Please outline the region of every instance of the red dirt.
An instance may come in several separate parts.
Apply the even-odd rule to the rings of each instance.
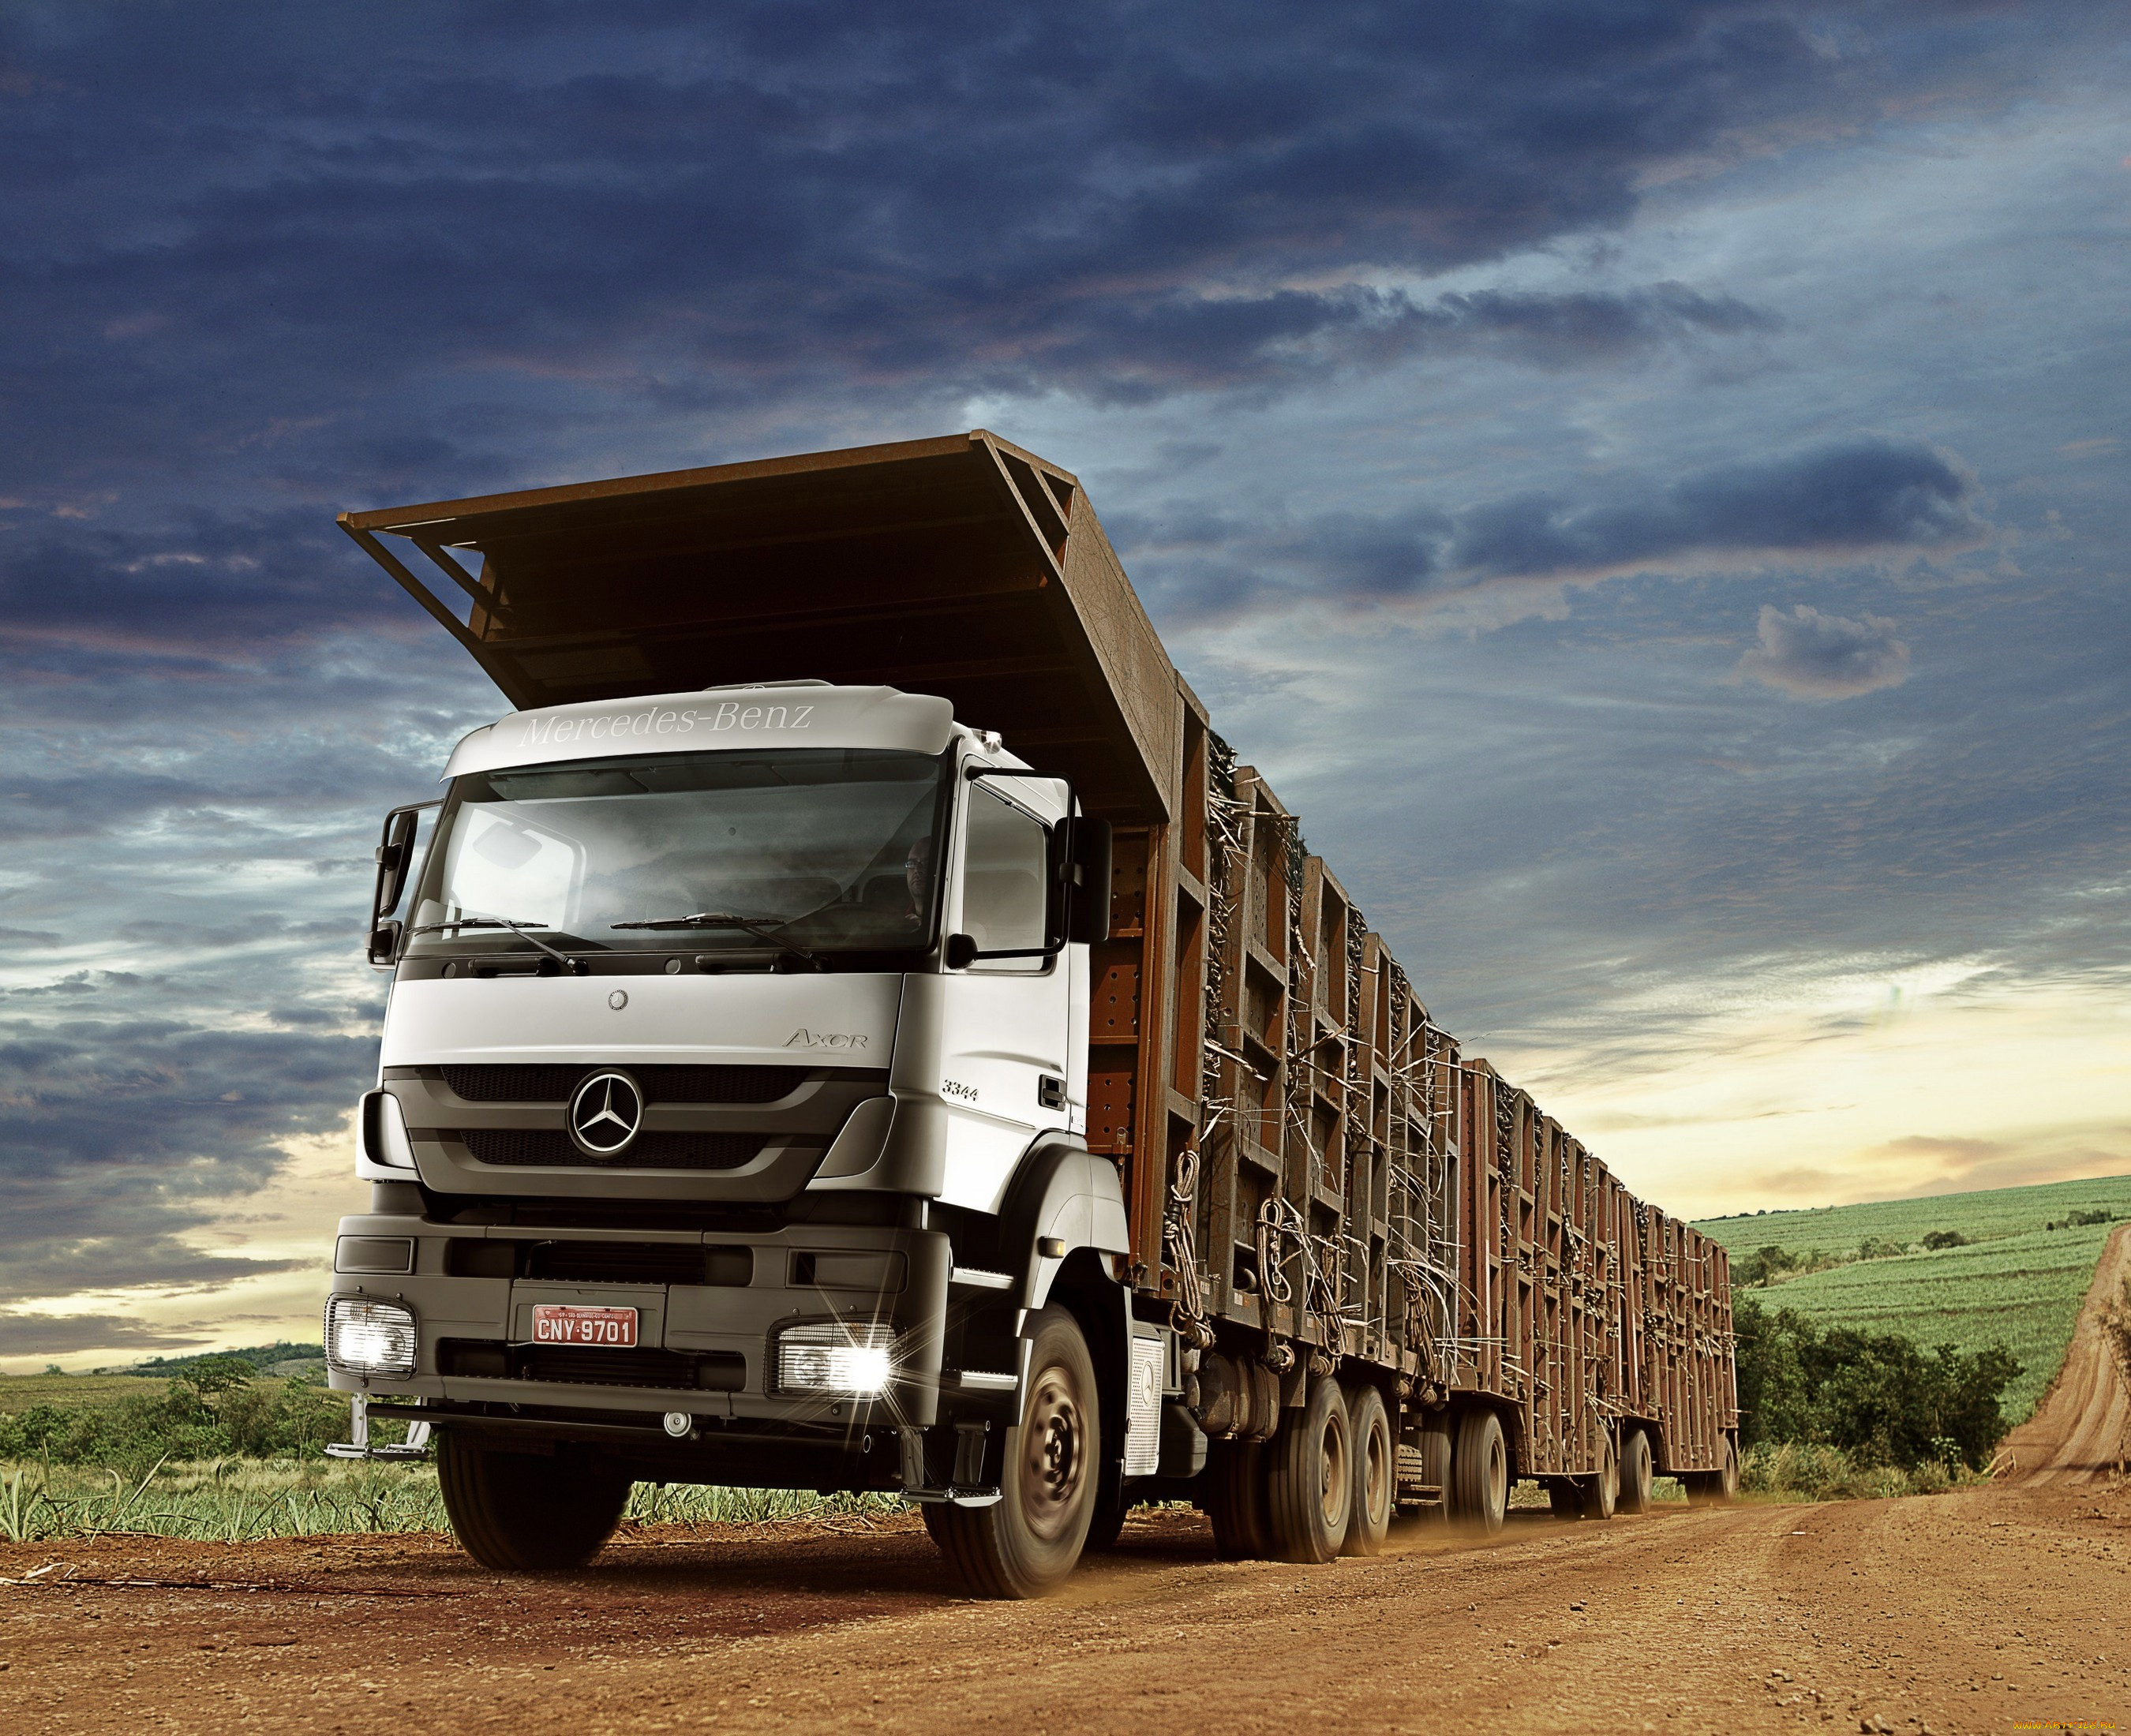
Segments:
[[[1597,1525],[1522,1516],[1491,1543],[1415,1529],[1387,1557],[1317,1568],[1216,1561],[1204,1524],[1188,1514],[1147,1514],[1049,1602],[994,1605],[960,1599],[914,1518],[854,1533],[806,1525],[631,1529],[583,1573],[503,1578],[479,1569],[443,1538],[328,1538],[228,1547],[127,1538],[1,1548],[0,1726],[11,1733],[121,1729],[352,1731],[545,1727],[572,1732],[789,1729],[1092,1730],[1423,1729],[1975,1732],[2131,1724],[2131,1644],[2119,1614],[2131,1590],[2131,1485],[2105,1475],[2124,1400],[2085,1319],[2066,1371],[2040,1413],[2010,1443],[2032,1471],[2020,1482],[1899,1501],[1668,1510]],[[2131,1237],[2119,1231],[2095,1282],[2127,1260]]]

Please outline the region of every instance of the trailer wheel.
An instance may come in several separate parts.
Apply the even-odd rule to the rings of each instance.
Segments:
[[[1421,1462],[1422,1485],[1436,1491],[1433,1504],[1420,1509],[1423,1515],[1441,1522],[1449,1518],[1450,1505],[1450,1468],[1452,1456],[1452,1438],[1448,1428],[1425,1427],[1419,1432],[1418,1438]]]
[[[1209,1462],[1202,1475],[1208,1480],[1207,1509],[1213,1524],[1218,1556],[1225,1560],[1265,1559],[1273,1553],[1267,1509],[1266,1454],[1262,1442],[1226,1440],[1210,1444]]]
[[[483,1566],[500,1571],[534,1571],[581,1567],[596,1554],[617,1526],[633,1485],[629,1479],[596,1463],[590,1465],[558,1455],[547,1457],[501,1451],[469,1442],[455,1429],[440,1433],[436,1467],[443,1504],[462,1547]]]
[[[1490,1535],[1501,1530],[1506,1518],[1509,1480],[1508,1452],[1500,1420],[1492,1411],[1477,1408],[1466,1412],[1458,1421],[1452,1459],[1449,1501],[1452,1519],[1474,1526]]]
[[[1620,1485],[1620,1468],[1611,1431],[1601,1429],[1601,1467],[1596,1475],[1578,1480],[1577,1489],[1581,1517],[1589,1519],[1610,1520],[1617,1507]]]
[[[976,1595],[1010,1600],[1042,1595],[1055,1589],[1070,1574],[1081,1554],[1094,1514],[1099,1474],[1095,1457],[1101,1437],[1094,1371],[1084,1336],[1070,1312],[1052,1303],[1033,1318],[1028,1375],[1021,1422],[1006,1432],[999,1500],[984,1508],[940,1504],[936,1523],[928,1527],[965,1586]]]
[[[1348,1396],[1348,1418],[1354,1471],[1349,1520],[1340,1553],[1353,1556],[1377,1555],[1387,1536],[1396,1492],[1396,1461],[1388,1413],[1381,1391],[1372,1384],[1358,1383]]]
[[[1679,1477],[1690,1504],[1699,1505],[1727,1504],[1736,1499],[1739,1491],[1740,1473],[1735,1440],[1727,1434],[1720,1440],[1720,1468],[1715,1471],[1690,1474]]]
[[[1618,1506],[1625,1513],[1639,1514],[1647,1511],[1653,1499],[1654,1461],[1649,1436],[1641,1428],[1631,1428],[1624,1432],[1621,1455],[1621,1490]]]
[[[1324,1563],[1338,1557],[1349,1528],[1354,1484],[1353,1450],[1344,1396],[1337,1381],[1326,1376],[1311,1382],[1303,1407],[1286,1417],[1272,1443],[1272,1461],[1268,1482],[1268,1507],[1274,1542],[1281,1559],[1300,1563]]]

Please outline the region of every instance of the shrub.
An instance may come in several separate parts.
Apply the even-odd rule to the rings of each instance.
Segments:
[[[1932,1462],[1982,1468],[2005,1429],[1999,1400],[2021,1366],[2001,1346],[1966,1355],[1947,1344],[1927,1352],[1904,1336],[1868,1334],[1846,1327],[1822,1329],[1790,1309],[1766,1313],[1749,1298],[1734,1303],[1742,1444],[1783,1443],[1838,1447],[1862,1467],[1891,1466],[1910,1471]]]
[[[56,1465],[110,1466],[138,1475],[162,1459],[175,1462],[231,1456],[321,1456],[325,1442],[345,1437],[348,1401],[314,1381],[299,1379],[279,1384],[256,1383],[251,1364],[235,1368],[188,1366],[168,1383],[163,1394],[132,1396],[108,1408],[70,1408],[41,1403],[16,1416],[0,1414],[0,1460],[41,1459]]]
[[[1935,1251],[1971,1245],[1971,1239],[1958,1231],[1942,1229],[1927,1232],[1922,1239],[1922,1246],[1925,1250]]]

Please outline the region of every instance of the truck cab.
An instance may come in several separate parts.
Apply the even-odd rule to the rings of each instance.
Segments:
[[[898,1491],[942,1510],[934,1524],[1001,1591],[1040,1591],[1070,1564],[1122,1455],[1130,1332],[1122,1278],[1130,1238],[1115,1165],[1086,1150],[1089,946],[1109,930],[1109,828],[1080,812],[1070,780],[1040,774],[936,697],[800,680],[525,710],[472,733],[453,752],[429,825],[412,807],[386,817],[371,941],[373,961],[393,969],[377,1088],[362,1102],[359,1174],[373,1185],[372,1209],[342,1223],[325,1327],[333,1384],[438,1428],[444,1494],[462,1538],[499,1566],[578,1557],[611,1530],[630,1482],[648,1479]],[[1032,1425],[1043,1438],[1036,1460],[1007,1453]]]

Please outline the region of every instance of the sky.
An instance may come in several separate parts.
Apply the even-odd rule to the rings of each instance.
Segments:
[[[1079,474],[1176,659],[1243,759],[1265,770],[1444,1024],[1535,1093],[1645,1196],[1687,1215],[1835,1203],[2131,1171],[2130,251],[2131,36],[2119,7],[2070,3],[1083,5],[1070,18],[979,4],[414,4],[395,8],[16,1],[0,12],[0,1369],[89,1365],[315,1332],[333,1217],[359,1208],[348,1117],[374,1074],[383,983],[359,953],[378,815],[430,792],[451,741],[508,707],[469,660],[333,526],[337,511],[988,427]]]

